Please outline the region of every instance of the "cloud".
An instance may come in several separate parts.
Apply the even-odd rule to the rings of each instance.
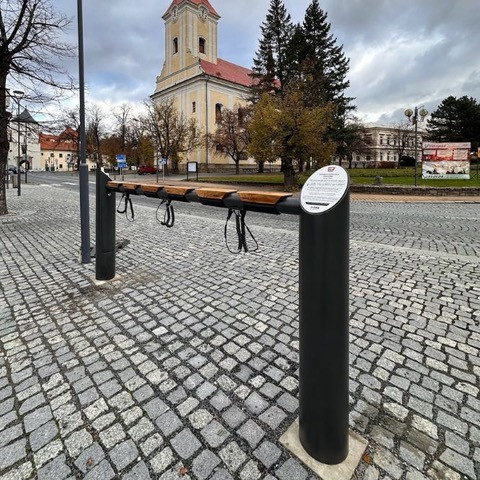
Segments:
[[[480,37],[477,2],[470,1],[454,2],[450,0],[406,0],[399,2],[380,0],[324,0],[320,3],[333,27],[331,31],[350,59],[350,87],[348,95],[355,97],[359,116],[371,120],[389,117],[409,107],[423,103],[434,108],[448,95],[467,95],[480,98],[479,64],[476,60]],[[140,103],[154,91],[156,76],[160,73],[164,59],[164,23],[161,17],[171,2],[162,0],[83,2],[84,17],[85,69],[89,100],[116,104],[124,101]],[[270,0],[210,0],[221,16],[219,24],[219,57],[248,67],[252,66],[260,35],[260,27],[269,8]],[[284,0],[285,5],[294,22],[302,22],[309,0]],[[76,5],[72,2],[53,0],[58,9],[73,17],[72,27],[76,27]],[[72,74],[77,71],[76,58],[67,63]],[[72,28],[67,36],[76,45],[76,28]]]

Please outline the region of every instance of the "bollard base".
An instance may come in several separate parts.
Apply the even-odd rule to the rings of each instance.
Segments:
[[[117,274],[112,279],[108,280],[98,280],[94,277],[90,277],[90,278],[92,282],[95,286],[100,286],[104,285],[109,284],[114,281],[122,279],[122,276]]]
[[[350,480],[353,476],[356,469],[368,444],[366,440],[355,432],[349,431],[349,453],[347,458],[341,463],[337,465],[329,465],[321,463],[310,456],[303,448],[299,439],[299,423],[297,419],[280,438],[280,443],[292,453],[301,461],[318,475],[323,480]]]

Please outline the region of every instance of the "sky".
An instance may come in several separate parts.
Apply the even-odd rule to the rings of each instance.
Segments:
[[[478,20],[478,0],[320,0],[320,6],[328,15],[333,34],[350,60],[348,95],[354,97],[358,116],[362,121],[389,124],[402,118],[405,109],[423,105],[432,113],[446,96],[471,96],[480,100],[480,24]],[[154,91],[156,76],[160,74],[164,59],[164,23],[162,17],[172,0],[83,0],[86,96],[88,103],[98,103],[107,111],[127,102],[138,107]],[[260,36],[260,27],[269,8],[270,0],[209,0],[221,17],[219,21],[219,57],[251,68]],[[77,43],[76,16],[77,1],[71,0],[51,0],[57,9],[72,17],[72,24],[66,38],[73,44]],[[302,22],[309,0],[283,0],[294,22]],[[67,64],[70,72],[76,76],[78,60],[72,58]]]

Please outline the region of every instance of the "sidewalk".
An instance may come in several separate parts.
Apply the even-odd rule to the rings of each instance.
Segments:
[[[178,204],[174,229],[163,228],[155,221],[155,207],[136,204],[135,223],[117,216],[117,239],[129,239],[131,243],[117,254],[117,278],[100,286],[94,283],[94,264],[80,265],[78,194],[65,188],[23,185],[21,198],[7,191],[10,213],[0,221],[0,480],[33,479],[47,480],[86,479],[314,480],[317,476],[279,443],[279,438],[298,416],[298,229],[296,217],[251,214],[248,222],[262,248],[256,253],[229,255],[223,242],[224,212],[200,205]],[[474,480],[480,473],[480,293],[479,226],[477,205],[423,205],[373,204],[369,200],[352,202],[350,329],[350,428],[368,440],[368,449],[355,474],[357,480]],[[91,206],[92,239],[95,215]]]

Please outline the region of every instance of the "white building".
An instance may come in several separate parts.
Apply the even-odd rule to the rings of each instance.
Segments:
[[[365,136],[366,144],[364,151],[353,153],[353,163],[361,166],[373,163],[377,165],[384,163],[398,164],[400,159],[405,157],[409,158],[413,161],[415,153],[415,136],[413,128],[405,128],[392,126],[372,125],[365,125],[366,132]],[[417,135],[417,159],[421,160],[421,152],[422,138],[426,132],[422,130],[418,130]]]
[[[19,152],[20,154],[20,161],[28,160],[30,170],[41,170],[41,153],[39,136],[40,126],[33,118],[26,108],[19,116],[13,116],[9,124],[8,137],[10,143],[8,157],[8,166],[16,166],[18,163]],[[25,164],[22,165],[25,169]]]

